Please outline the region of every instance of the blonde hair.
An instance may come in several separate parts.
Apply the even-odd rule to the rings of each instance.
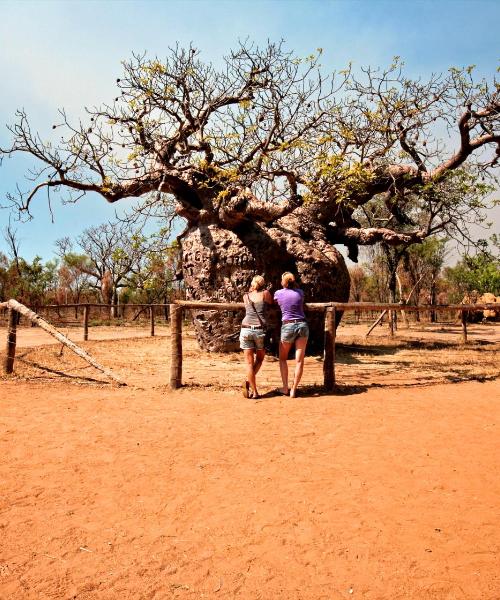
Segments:
[[[288,288],[290,287],[294,287],[295,281],[295,276],[290,272],[284,272],[281,277],[281,280],[283,287]]]
[[[251,282],[250,289],[250,291],[258,291],[265,287],[265,281],[263,277],[259,275],[255,275],[257,276],[254,276]]]

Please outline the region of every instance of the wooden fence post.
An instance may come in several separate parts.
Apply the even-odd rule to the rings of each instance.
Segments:
[[[324,352],[323,372],[324,380],[324,387],[326,391],[332,391],[335,387],[335,348],[336,326],[336,311],[334,307],[332,308],[327,308],[325,314],[325,329]]]
[[[467,343],[467,313],[468,311],[463,310],[461,311],[462,329],[462,341],[464,344]]]
[[[88,340],[88,332],[89,312],[89,304],[85,304],[84,306],[83,321],[83,340],[86,341]]]
[[[183,307],[175,304],[170,304],[170,311],[171,335],[171,356],[170,379],[170,387],[174,390],[182,386],[182,329]]]
[[[395,333],[394,322],[394,316],[395,312],[393,310],[389,310],[388,321],[389,331],[390,337],[394,337]]]
[[[8,322],[7,341],[6,356],[4,366],[4,373],[9,374],[13,373],[16,348],[17,319],[18,317],[17,312],[13,309],[9,307],[8,312]]]
[[[150,336],[153,337],[155,336],[155,319],[154,306],[151,306],[150,309]]]

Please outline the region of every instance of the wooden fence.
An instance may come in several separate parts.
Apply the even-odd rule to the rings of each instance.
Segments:
[[[335,387],[335,350],[337,321],[338,313],[346,311],[382,311],[382,316],[393,311],[453,311],[460,312],[462,325],[461,339],[462,343],[467,343],[467,313],[486,310],[500,311],[500,304],[469,304],[412,306],[413,305],[356,302],[350,303],[327,302],[325,303],[309,303],[305,305],[306,312],[322,312],[324,316],[324,348],[323,373],[325,390],[332,391]],[[182,327],[185,310],[219,310],[244,311],[244,303],[203,302],[178,300],[171,304],[137,305],[133,306],[149,308],[150,320],[150,335],[155,336],[155,312],[153,307],[162,307],[170,318],[171,336],[170,388],[176,389],[182,386],[182,357],[183,353],[182,334]],[[16,348],[16,330],[19,314],[23,315],[35,324],[41,327],[109,377],[117,383],[124,384],[112,372],[98,364],[90,355],[58,331],[38,314],[14,300],[0,303],[0,309],[8,309],[7,347],[3,371],[8,374],[13,372]],[[84,304],[82,324],[84,332],[84,340],[88,340],[89,306],[103,306],[101,305]],[[392,328],[393,319],[389,317],[389,324]]]
[[[346,303],[329,302],[325,303],[309,303],[305,305],[306,312],[324,312],[324,342],[323,381],[325,390],[332,391],[335,387],[335,353],[337,313],[351,310],[366,311],[381,311],[390,315],[392,311],[461,311],[462,332],[461,339],[462,343],[467,343],[467,312],[471,311],[493,310],[500,313],[500,304],[477,304],[437,305],[414,306],[401,304],[367,303],[361,302]],[[194,309],[203,310],[221,310],[240,311],[244,310],[244,303],[227,303],[178,300],[170,306],[171,328],[171,350],[170,383],[171,389],[177,389],[182,386],[182,334],[183,314],[184,310]],[[394,320],[389,317],[390,327]]]

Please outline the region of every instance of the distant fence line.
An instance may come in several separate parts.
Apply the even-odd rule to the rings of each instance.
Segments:
[[[118,324],[148,321],[152,318],[157,321],[169,322],[169,307],[172,302],[180,302],[184,300],[171,300],[165,303],[128,303],[113,305],[94,302],[84,303],[77,303],[40,305],[31,305],[30,308],[52,322],[69,327],[82,326],[86,317],[89,322],[88,326],[98,325],[102,321],[113,321]],[[345,306],[357,305],[352,315],[344,317],[345,322],[371,321],[376,316],[374,312],[384,303],[337,303],[340,311]],[[429,319],[437,321],[437,312],[433,310],[433,305],[408,305],[415,316],[416,321]],[[453,311],[456,315],[457,305],[439,305],[441,314],[449,312],[443,316],[445,321],[454,317]],[[230,308],[224,309],[238,311],[243,307],[243,303],[226,303]],[[306,306],[308,310],[316,311],[322,303],[311,303]],[[0,325],[5,323],[6,316],[0,310]],[[208,303],[220,307],[223,303]],[[402,306],[398,303],[396,311]]]
[[[155,333],[155,324],[168,323],[170,319],[169,308],[172,302],[190,302],[178,299],[165,303],[128,303],[112,305],[93,302],[83,303],[54,304],[39,306],[34,305],[30,308],[54,324],[63,327],[84,327],[84,339],[88,339],[89,328],[105,323],[121,325],[138,323],[143,327],[146,321],[149,325],[153,337]],[[415,321],[428,320],[435,322],[447,322],[451,319],[456,320],[457,311],[466,305],[439,305],[439,313],[433,305],[407,305],[406,311],[413,311]],[[344,317],[344,323],[372,322],[379,314],[374,311],[391,306],[383,303],[335,303],[338,310],[353,311]],[[203,304],[204,309],[218,309],[234,311],[239,311],[243,308],[243,304],[239,302],[231,303],[212,302]],[[306,310],[314,311],[323,310],[326,303],[310,303],[306,305]],[[0,309],[0,325],[6,325],[6,312]],[[18,325],[22,325],[21,315],[18,313]],[[438,319],[438,314],[445,315],[443,320]],[[382,319],[388,311],[384,309],[384,314],[378,317]],[[191,303],[194,309],[199,306],[195,303]],[[396,311],[400,310],[401,305],[397,304]]]
[[[165,322],[169,322],[169,303],[135,303],[115,305],[96,303],[72,303],[68,304],[57,304],[31,307],[33,311],[58,325],[72,327],[81,325],[84,329],[84,340],[88,339],[89,326],[99,324],[103,321],[114,322],[120,325],[123,321],[132,322],[142,322],[146,320],[150,322],[152,336],[154,333],[155,321],[163,320]],[[18,324],[20,324],[21,314],[18,314]]]

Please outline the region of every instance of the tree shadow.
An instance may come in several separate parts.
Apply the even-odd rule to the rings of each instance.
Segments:
[[[366,345],[343,343],[336,343],[336,358],[340,358],[349,361],[353,352],[357,354],[368,356],[374,356],[393,355],[405,349],[424,350],[446,350],[456,348],[464,348],[482,351],[489,350],[491,346],[495,346],[498,342],[486,340],[471,340],[464,347],[463,342],[434,340],[401,340],[390,345],[382,344]]]

